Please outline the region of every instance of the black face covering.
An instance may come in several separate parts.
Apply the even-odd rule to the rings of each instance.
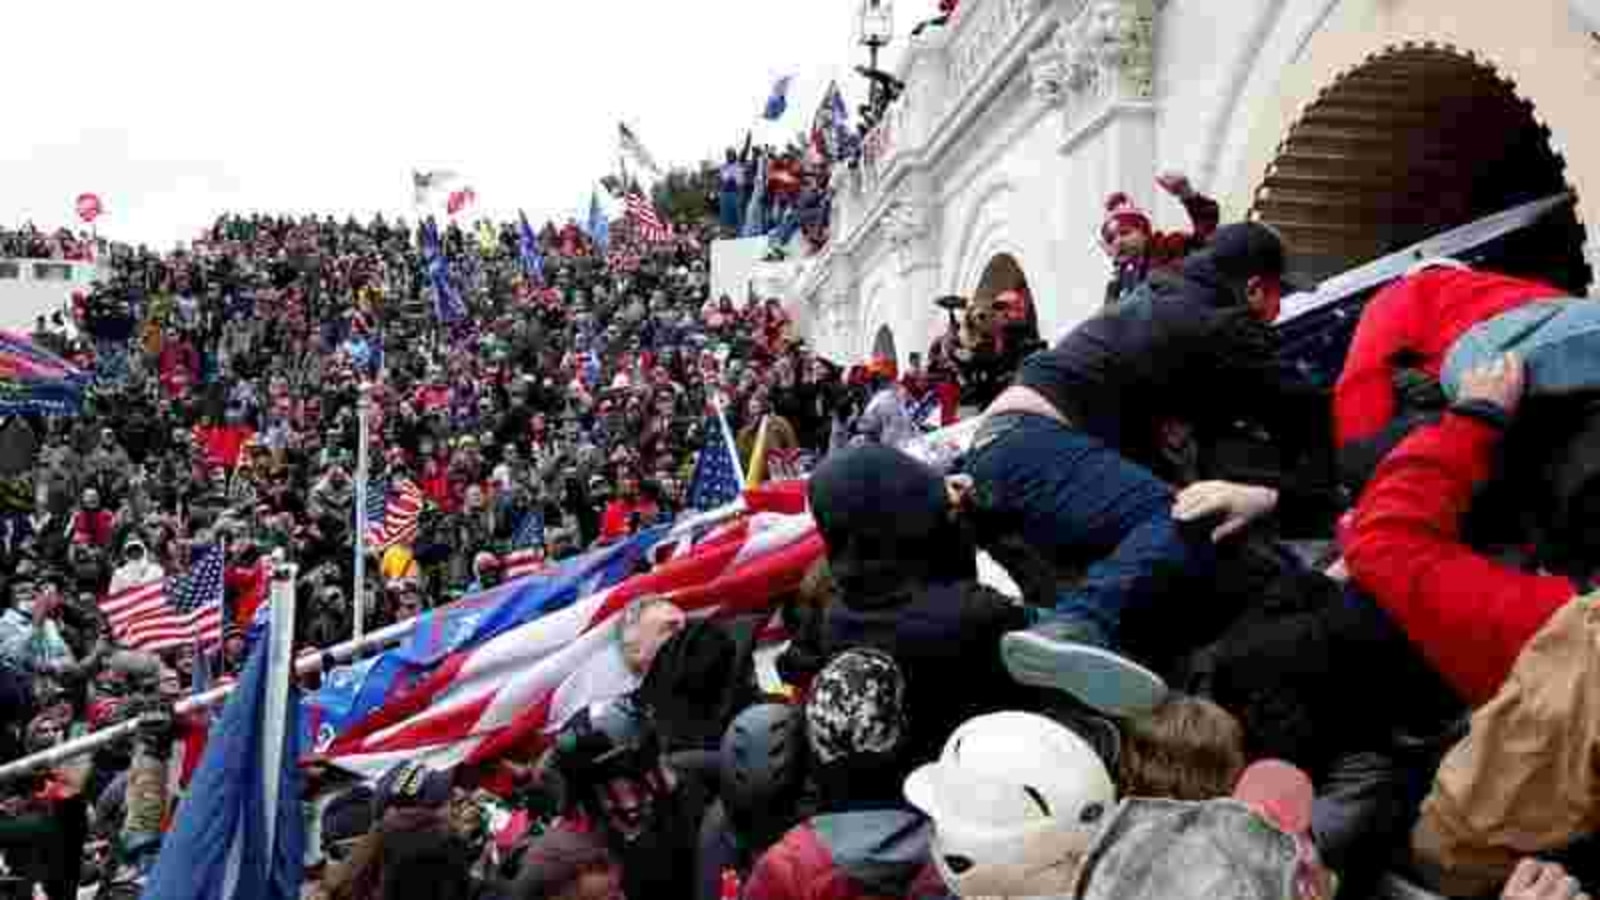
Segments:
[[[889,602],[904,591],[923,583],[956,581],[976,578],[976,547],[970,527],[952,513],[941,475],[901,451],[875,445],[851,448],[828,458],[812,477],[809,490],[812,509],[828,550],[829,566],[843,602],[852,606],[874,606]]]

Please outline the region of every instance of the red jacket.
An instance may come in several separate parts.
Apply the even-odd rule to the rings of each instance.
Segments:
[[[1488,701],[1500,689],[1522,649],[1554,612],[1574,598],[1575,586],[1565,578],[1527,574],[1477,554],[1460,540],[1460,522],[1469,505],[1475,486],[1486,480],[1500,435],[1496,427],[1453,412],[1437,425],[1425,426],[1411,435],[1382,462],[1357,507],[1344,556],[1354,580],[1390,614],[1431,664],[1473,707]]]
[[[897,810],[873,810],[819,815],[794,828],[761,856],[744,887],[743,900],[918,900],[948,895],[928,859],[929,827],[920,815]]]
[[[1355,333],[1334,396],[1334,410],[1337,444],[1342,447],[1353,441],[1369,439],[1381,432],[1395,414],[1392,380],[1395,354],[1408,350],[1420,357],[1420,366],[1437,379],[1449,349],[1464,334],[1478,324],[1533,301],[1564,296],[1558,288],[1492,273],[1437,267],[1397,281],[1378,293],[1367,305]]]

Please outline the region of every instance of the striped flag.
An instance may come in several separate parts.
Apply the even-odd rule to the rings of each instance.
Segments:
[[[545,525],[543,513],[535,510],[525,514],[512,538],[511,551],[504,557],[504,574],[507,581],[537,573],[546,567],[545,550]]]
[[[663,243],[671,240],[673,233],[671,225],[662,219],[650,200],[636,187],[625,196],[626,213],[634,223],[636,232],[641,239],[648,243]]]
[[[368,492],[368,529],[366,541],[368,547],[382,552],[396,545],[409,545],[415,542],[420,515],[425,504],[425,498],[419,487],[409,479],[401,479],[398,484],[375,484]]]
[[[192,643],[204,646],[220,643],[223,615],[224,579],[224,553],[219,544],[204,550],[188,574],[132,587],[105,598],[99,603],[118,642],[135,650],[158,651]]]
[[[762,513],[745,516],[736,527],[709,538],[693,552],[455,654],[411,690],[392,695],[385,705],[337,739],[327,753],[329,763],[356,773],[376,776],[400,760],[415,759],[436,767],[487,763],[556,731],[575,710],[633,689],[635,680],[621,664],[615,632],[622,612],[633,599],[649,594],[665,596],[695,617],[771,616],[774,600],[797,590],[803,575],[824,549],[810,516]]]
[[[651,154],[647,150],[639,139],[626,124],[619,123],[619,147],[624,156],[631,158],[642,168],[656,175],[660,175],[662,171]]]

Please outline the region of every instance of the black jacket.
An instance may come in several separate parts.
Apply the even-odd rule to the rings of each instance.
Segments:
[[[1202,446],[1235,431],[1241,419],[1263,426],[1286,451],[1283,472],[1291,472],[1322,448],[1331,446],[1329,398],[1280,361],[1274,329],[1257,320],[1205,254],[1187,259],[1181,273],[1158,273],[1130,298],[1079,325],[1051,350],[1031,356],[1023,365],[1017,381],[1041,394],[1083,430],[1160,474],[1164,469],[1158,427],[1166,420],[1182,420],[1195,428]],[[1324,492],[1333,479],[1320,459],[1314,476],[1298,475],[1279,485],[1296,496]]]

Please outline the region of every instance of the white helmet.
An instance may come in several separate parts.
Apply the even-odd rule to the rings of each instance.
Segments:
[[[975,717],[958,728],[946,742],[940,761],[917,768],[905,782],[906,799],[931,818],[934,828],[932,855],[945,884],[959,897],[1064,895],[1070,892],[1078,867],[1094,836],[1115,806],[1115,788],[1105,765],[1089,744],[1068,728],[1043,716],[1019,712],[1003,712]]]

